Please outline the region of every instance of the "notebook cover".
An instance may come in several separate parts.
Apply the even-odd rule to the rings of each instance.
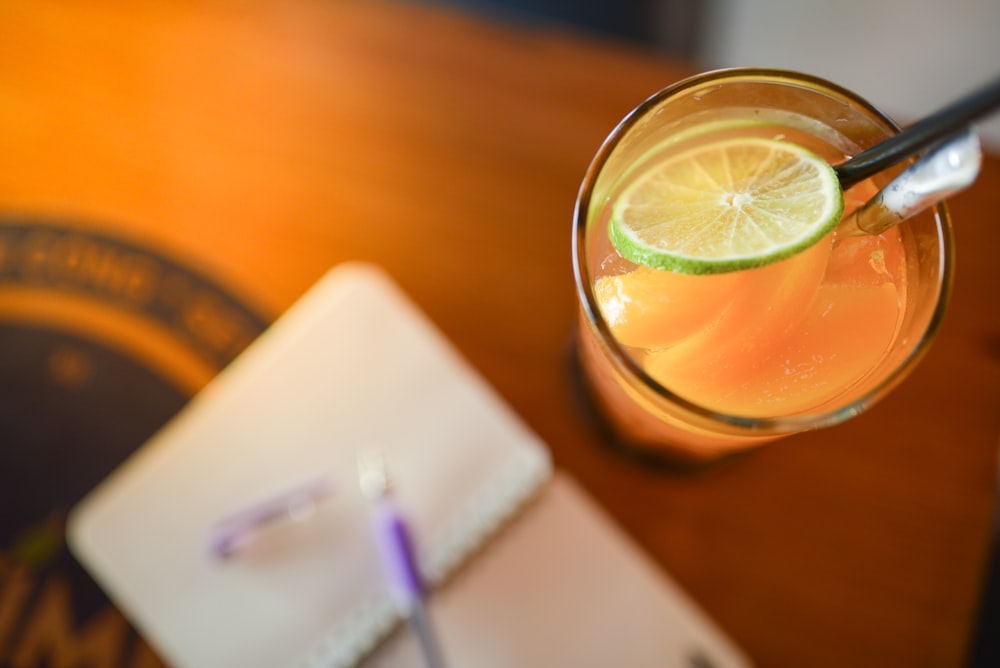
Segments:
[[[171,665],[183,668],[308,665],[317,656],[327,666],[353,666],[395,627],[399,619],[383,580],[369,524],[369,509],[356,483],[356,449],[375,445],[384,453],[396,486],[396,498],[409,514],[426,574],[432,583],[443,582],[529,499],[550,476],[549,451],[381,270],[366,264],[346,264],[332,270],[157,434],[73,510],[67,528],[71,549],[116,603]],[[208,553],[210,534],[220,521],[257,501],[317,478],[332,480],[333,490],[307,519],[275,521],[257,533],[252,544],[231,559],[219,561]]]
[[[445,659],[450,667],[501,668],[609,668],[747,668],[751,661],[695,602],[627,536],[573,478],[558,470],[537,499],[490,543],[488,548],[431,600],[430,610]],[[364,668],[410,668],[423,665],[418,643],[405,626],[364,663]]]

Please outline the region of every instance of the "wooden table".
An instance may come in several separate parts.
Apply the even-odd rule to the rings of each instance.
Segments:
[[[1000,413],[1000,225],[1000,158],[988,157],[976,186],[954,199],[959,268],[950,312],[932,352],[908,381],[870,413],[834,429],[795,436],[703,474],[672,475],[645,470],[607,451],[583,419],[571,388],[568,348],[575,312],[570,259],[570,216],[577,187],[591,155],[619,118],[643,97],[693,71],[689,66],[616,44],[564,33],[514,27],[419,5],[299,0],[269,3],[70,3],[18,0],[0,4],[0,211],[49,216],[156,248],[214,277],[271,318],[282,312],[330,267],[348,259],[369,260],[384,266],[455,344],[552,448],[557,465],[577,478],[627,530],[762,666],[958,666],[966,657],[990,551]]]

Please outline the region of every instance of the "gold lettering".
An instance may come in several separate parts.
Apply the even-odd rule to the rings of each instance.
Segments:
[[[49,665],[55,668],[75,668],[81,665],[93,665],[108,666],[117,665],[127,630],[126,622],[119,612],[109,605],[77,632],[73,625],[69,586],[63,576],[55,575],[47,580],[12,656],[12,667],[17,668],[32,668],[39,665]]]
[[[20,258],[20,266],[21,272],[25,277],[37,279],[43,277],[48,246],[51,245],[53,234],[43,231],[34,231],[27,238],[24,244]]]
[[[0,553],[0,663],[7,656],[17,624],[21,620],[24,607],[34,584],[27,567],[12,560]]]
[[[219,355],[231,357],[243,350],[254,338],[256,331],[244,315],[231,308],[220,298],[210,291],[199,289],[187,278],[178,274],[171,274],[161,281],[160,302],[177,313],[175,324],[203,346]]]
[[[247,344],[243,325],[232,311],[226,307],[219,299],[208,293],[202,293],[186,305],[183,314],[184,324],[199,340],[218,353],[236,352]]]
[[[73,285],[127,300],[138,305],[147,305],[156,294],[160,265],[152,259],[140,254],[129,252],[77,234],[56,235],[45,231],[37,231],[29,235],[24,245],[20,260],[20,269],[24,276],[31,280],[44,280],[60,285]]]
[[[70,280],[76,277],[82,285],[106,286],[112,289],[118,267],[113,252],[103,252],[90,240],[72,235],[62,237],[54,241],[47,251],[47,273],[49,278],[55,281]]]
[[[144,256],[129,252],[77,235],[70,234],[62,237],[54,242],[49,250],[48,267],[49,277],[55,281],[64,280],[140,304],[148,303],[155,293],[158,264]]]

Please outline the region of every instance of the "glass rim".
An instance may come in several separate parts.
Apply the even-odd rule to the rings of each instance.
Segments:
[[[850,90],[817,76],[782,69],[739,67],[711,70],[682,79],[657,91],[634,107],[612,130],[603,141],[588,166],[577,194],[573,216],[572,262],[579,305],[589,325],[595,328],[603,349],[620,372],[637,380],[656,401],[665,401],[697,418],[724,426],[729,433],[761,436],[787,434],[832,426],[863,413],[897,386],[927,352],[940,327],[950,298],[954,267],[953,232],[947,205],[942,201],[932,207],[937,235],[938,265],[941,269],[937,284],[937,299],[927,324],[910,351],[880,380],[861,396],[836,408],[777,417],[748,417],[709,409],[670,390],[647,373],[618,342],[600,311],[594,292],[585,250],[591,199],[599,174],[621,141],[637,123],[662,102],[688,89],[710,82],[756,78],[771,83],[804,84],[846,100],[860,109],[871,119],[883,125],[888,134],[897,134],[901,127],[874,105]]]

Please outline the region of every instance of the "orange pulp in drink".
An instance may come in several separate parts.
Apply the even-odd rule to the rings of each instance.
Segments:
[[[788,259],[755,269],[712,275],[687,275],[635,265],[620,257],[608,241],[594,238],[594,293],[603,316],[616,339],[651,377],[674,394],[713,411],[748,418],[780,417],[830,410],[860,397],[879,380],[871,375],[892,347],[900,325],[906,289],[906,260],[898,229],[876,236],[839,237],[836,231],[816,245]],[[865,182],[845,193],[845,215],[875,194],[875,186]],[[808,147],[832,161],[842,157],[810,137],[803,138]],[[614,196],[604,206],[595,230],[604,235]],[[755,128],[751,132],[773,136],[774,128]],[[781,128],[782,137],[791,133]]]

